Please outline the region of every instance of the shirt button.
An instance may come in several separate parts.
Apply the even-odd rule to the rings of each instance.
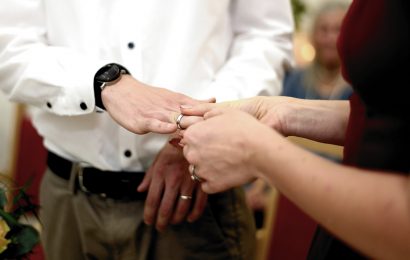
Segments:
[[[128,48],[131,49],[132,49],[136,46],[135,45],[133,42],[129,42],[128,44]]]
[[[81,102],[80,104],[80,108],[83,110],[87,110],[87,106],[85,102]]]
[[[51,109],[52,108],[52,104],[49,102],[46,103],[47,107]]]
[[[124,156],[128,158],[131,157],[132,154],[130,150],[125,150],[124,152]]]

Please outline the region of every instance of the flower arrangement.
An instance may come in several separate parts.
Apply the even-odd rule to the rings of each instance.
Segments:
[[[8,204],[7,187],[3,181],[0,181],[0,259],[24,259],[39,242],[39,234],[37,230],[30,225],[19,222],[19,220],[27,214],[25,213],[31,213],[36,216],[35,210],[38,208],[31,201],[28,195],[25,193],[26,187],[19,188],[14,190],[13,199]]]

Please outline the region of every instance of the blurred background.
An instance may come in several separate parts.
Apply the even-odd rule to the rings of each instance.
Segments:
[[[292,0],[297,28],[294,37],[295,49],[294,51],[296,64],[302,66],[309,63],[314,59],[315,53],[314,49],[309,41],[309,31],[312,21],[312,16],[317,8],[329,0]],[[21,115],[21,108],[17,105],[8,101],[4,94],[0,92],[0,109],[1,113],[0,120],[0,172],[7,174],[10,174],[13,170],[13,155],[16,138],[15,138],[18,133],[16,126]],[[28,110],[29,114],[31,108],[23,108],[25,114]],[[348,4],[351,0],[345,0]]]
[[[31,182],[28,194],[34,198],[34,202],[38,204],[38,185],[45,167],[46,152],[42,146],[42,141],[31,124],[30,116],[35,108],[25,106],[8,101],[6,96],[0,91],[0,173],[15,181],[19,185],[24,185],[27,181]],[[296,208],[293,204],[277,194],[273,188],[268,195],[265,194],[266,186],[263,182],[256,185],[255,194],[263,194],[263,201],[255,200],[255,206],[250,205],[252,209],[261,209],[262,215],[270,221],[265,221],[261,218],[258,236],[261,254],[255,259],[305,259],[309,245],[315,229],[316,223]],[[315,60],[316,51],[311,42],[310,37],[315,15],[323,4],[335,0],[290,0],[292,3],[296,27],[294,35],[294,52],[295,68],[305,68]],[[33,255],[30,259],[43,260],[41,252]],[[336,0],[349,5],[352,0]],[[338,148],[335,154],[340,155],[342,150]],[[324,151],[319,152],[327,152],[328,146]],[[331,148],[332,154],[335,149]],[[258,213],[256,217],[258,221]]]

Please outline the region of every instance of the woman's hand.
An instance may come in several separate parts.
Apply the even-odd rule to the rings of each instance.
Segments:
[[[242,185],[252,180],[257,176],[259,171],[257,167],[259,162],[263,161],[264,154],[261,145],[272,140],[267,140],[272,130],[260,123],[254,118],[246,113],[230,109],[221,114],[209,114],[205,120],[195,124],[184,131],[181,142],[183,146],[184,155],[190,164],[195,165],[195,174],[203,180],[201,183],[203,191],[209,193],[213,193],[223,191],[233,187]]]
[[[288,105],[297,99],[281,96],[273,97],[258,96],[251,98],[213,104],[202,104],[194,106],[181,106],[181,113],[185,115],[181,121],[181,125],[183,128],[187,128],[194,123],[199,122],[195,118],[202,116],[205,118],[212,117],[225,113],[227,110],[236,109],[247,113],[254,117],[262,123],[286,135],[284,123],[285,113],[289,110],[286,105]]]
[[[308,100],[299,99],[281,96],[269,97],[259,96],[257,97],[235,101],[212,104],[201,104],[194,106],[181,106],[181,112],[185,115],[181,121],[181,127],[186,128],[198,121],[192,116],[203,116],[205,119],[211,117],[225,113],[227,109],[235,109],[243,111],[251,115],[261,122],[285,136],[298,136],[321,142],[342,145],[344,144],[345,131],[347,126],[350,109],[348,101]]]

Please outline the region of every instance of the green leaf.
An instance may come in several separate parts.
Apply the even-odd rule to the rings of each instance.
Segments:
[[[26,225],[20,225],[20,227],[16,228],[8,233],[7,238],[12,240],[10,244],[9,244],[7,249],[3,252],[2,256],[6,257],[10,257],[17,258],[23,256],[32,251],[33,248],[38,244],[39,240],[39,234],[37,230],[30,226]]]
[[[295,25],[298,30],[300,23],[302,17],[306,10],[306,6],[305,3],[300,0],[293,0],[291,1],[293,14],[294,15]]]
[[[3,188],[0,188],[0,208],[3,209],[4,209],[5,205],[6,207],[7,201],[7,197],[6,193]]]
[[[12,215],[6,212],[2,209],[0,209],[0,217],[4,219],[10,228],[12,228],[17,225],[17,226],[20,225],[15,219]]]

